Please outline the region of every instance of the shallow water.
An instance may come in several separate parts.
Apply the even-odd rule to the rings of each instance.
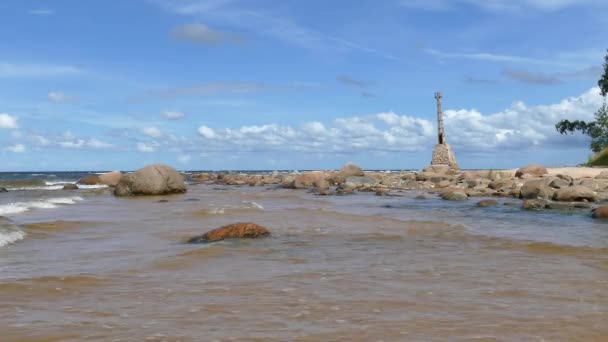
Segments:
[[[0,248],[0,324],[3,341],[227,341],[231,340],[286,341],[603,341],[608,339],[608,225],[591,220],[586,213],[524,212],[516,207],[502,205],[492,208],[476,208],[473,201],[457,204],[436,199],[416,200],[413,192],[398,193],[397,197],[377,197],[367,193],[341,197],[317,197],[304,191],[194,185],[185,195],[128,199],[111,197],[106,191],[77,191],[82,201],[8,215],[26,235],[24,239]],[[272,237],[258,240],[228,241],[204,245],[185,245],[181,241],[221,225],[243,221],[255,222],[271,229]],[[56,192],[47,196],[65,197]]]

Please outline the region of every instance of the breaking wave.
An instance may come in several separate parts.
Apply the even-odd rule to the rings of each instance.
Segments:
[[[12,215],[22,213],[34,209],[52,209],[56,208],[60,205],[67,205],[74,204],[78,202],[83,200],[83,198],[78,196],[73,196],[69,197],[63,197],[51,198],[42,200],[38,200],[26,202],[19,202],[4,204],[0,205],[0,215]]]

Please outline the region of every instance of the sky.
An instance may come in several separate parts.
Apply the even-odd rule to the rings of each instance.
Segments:
[[[414,169],[428,166],[437,136],[434,92],[442,91],[446,136],[462,168],[514,168],[533,162],[554,166],[583,164],[591,154],[588,137],[579,134],[561,136],[554,127],[560,119],[591,120],[602,102],[597,85],[608,43],[608,0],[305,0],[115,0],[2,0],[0,8],[0,171],[101,170],[130,170],[161,161],[182,170],[215,170],[334,169],[351,160],[366,169]]]

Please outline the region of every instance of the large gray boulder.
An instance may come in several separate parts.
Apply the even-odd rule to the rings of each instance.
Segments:
[[[597,194],[592,190],[588,188],[583,186],[577,185],[563,188],[556,191],[553,197],[553,199],[557,201],[570,202],[575,202],[584,201],[593,202],[597,201]]]
[[[529,164],[517,170],[515,176],[519,178],[527,178],[540,177],[544,175],[549,174],[548,173],[547,169],[543,166],[538,164]]]
[[[546,179],[533,179],[525,182],[521,189],[520,198],[525,199],[549,199],[553,196],[554,190],[548,184],[550,180]]]
[[[138,170],[130,174],[123,175],[115,188],[114,193],[117,196],[133,196],[160,195],[185,193],[187,190],[183,177],[174,169],[166,165],[160,164],[154,164]]]

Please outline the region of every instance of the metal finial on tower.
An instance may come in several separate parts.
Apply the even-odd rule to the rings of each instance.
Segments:
[[[444,144],[445,142],[445,133],[443,125],[443,120],[442,105],[441,100],[443,96],[441,92],[436,92],[435,94],[435,98],[437,102],[437,110],[438,132],[438,143],[440,144]]]

